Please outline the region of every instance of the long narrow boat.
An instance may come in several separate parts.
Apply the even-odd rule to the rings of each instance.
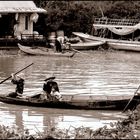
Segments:
[[[98,47],[105,44],[107,42],[103,41],[97,41],[93,40],[95,41],[80,42],[76,43],[71,43],[71,47],[77,50],[89,50],[94,49],[92,50],[98,49]]]
[[[40,47],[33,47],[21,45],[22,44],[18,43],[18,46],[21,51],[27,54],[34,55],[40,55],[51,56],[66,57],[73,57],[75,53],[75,52],[67,50],[63,52],[54,52],[54,50],[52,49]]]
[[[140,96],[138,95],[133,96],[135,97],[129,96],[112,96],[108,97],[89,95],[82,96],[74,95],[63,95],[63,100],[61,101],[55,101],[41,100],[37,98],[26,97],[18,98],[7,97],[6,95],[0,95],[0,101],[5,103],[19,105],[29,106],[40,107],[50,108],[69,109],[76,109],[95,110],[124,110],[124,108],[129,109],[135,109],[136,107],[140,102]]]

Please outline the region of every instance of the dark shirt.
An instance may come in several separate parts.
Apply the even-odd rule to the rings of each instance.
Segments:
[[[53,87],[55,90],[55,91],[59,92],[59,88],[57,83],[54,81],[49,81],[46,83],[44,83],[43,88],[43,90],[47,92],[49,95],[51,92]]]
[[[56,45],[55,43],[56,47],[56,51],[58,52],[61,52],[62,51],[62,47],[60,42],[57,40],[56,41]]]
[[[18,93],[23,94],[24,84],[24,80],[22,79],[17,80],[13,79],[10,81],[14,84],[16,84],[16,91],[14,92]]]

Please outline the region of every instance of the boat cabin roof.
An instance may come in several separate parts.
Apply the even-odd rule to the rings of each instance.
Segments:
[[[139,24],[139,20],[135,19],[112,19],[104,17],[105,18],[96,18],[95,17],[93,26],[96,27],[108,28],[109,27],[119,27],[117,28],[121,27],[119,28],[123,27],[130,28],[135,28],[135,25]]]

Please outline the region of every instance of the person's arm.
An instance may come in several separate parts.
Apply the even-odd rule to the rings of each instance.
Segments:
[[[52,85],[55,90],[55,91],[59,92],[59,88],[57,82],[53,81],[52,84]]]
[[[46,85],[44,82],[43,87],[43,91],[46,91],[45,85]]]
[[[13,73],[11,74],[12,80],[10,81],[14,84],[16,84],[17,83],[15,74]]]

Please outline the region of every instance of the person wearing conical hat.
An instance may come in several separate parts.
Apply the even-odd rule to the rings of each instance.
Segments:
[[[50,77],[44,80],[45,82],[43,86],[43,90],[46,94],[48,99],[51,100],[60,100],[61,96],[61,94],[60,94],[58,85],[56,81],[54,81],[55,77]]]
[[[8,96],[13,97],[18,97],[16,96],[21,97],[22,96],[24,88],[24,83],[25,77],[24,73],[20,73],[17,75],[16,75],[12,73],[11,75],[12,79],[11,82],[16,85],[16,87],[15,92],[10,93]]]

